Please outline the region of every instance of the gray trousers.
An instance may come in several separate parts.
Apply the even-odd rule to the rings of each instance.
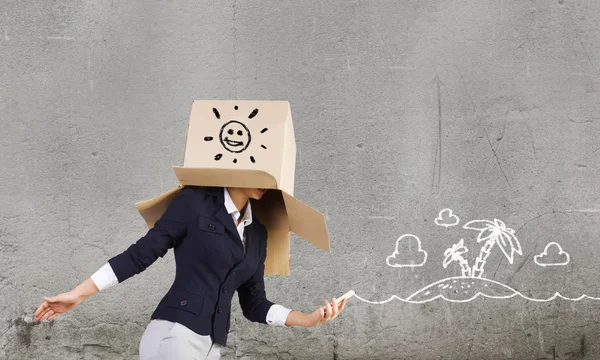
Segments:
[[[199,335],[182,324],[161,319],[153,319],[148,325],[141,339],[139,347],[139,360],[146,360],[215,360],[219,359],[222,346],[220,344],[214,343],[209,335]]]

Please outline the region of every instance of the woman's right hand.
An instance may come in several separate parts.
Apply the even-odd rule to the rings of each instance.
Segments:
[[[82,302],[85,299],[73,290],[68,292],[59,294],[53,297],[43,297],[45,301],[39,306],[35,313],[35,318],[37,322],[45,319],[52,320],[59,315],[64,313],[72,309]]]
[[[316,309],[312,314],[308,314],[308,319],[307,327],[312,327],[329,321],[335,319],[344,308],[346,303],[347,299],[343,299],[339,304],[336,298],[332,298],[331,305],[325,298],[325,306],[321,306]]]
[[[49,320],[53,320],[57,316],[66,312],[72,309],[78,305],[88,297],[98,292],[98,288],[92,279],[88,278],[83,282],[71,291],[54,296],[49,298],[44,296],[44,301],[38,308],[35,313],[36,321],[40,321],[46,318]]]

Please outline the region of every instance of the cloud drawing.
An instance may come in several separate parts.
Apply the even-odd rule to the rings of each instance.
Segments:
[[[549,242],[546,246],[544,250],[541,254],[534,256],[534,262],[538,265],[545,267],[550,266],[562,266],[567,265],[570,261],[570,256],[567,252],[563,251],[562,247],[558,243],[554,242]]]
[[[460,220],[459,220],[458,216],[454,215],[452,210],[448,208],[441,210],[438,216],[435,220],[436,225],[441,226],[447,227],[454,226],[458,224]]]
[[[417,236],[410,234],[405,234],[397,239],[394,252],[386,258],[387,265],[393,267],[419,267],[424,265],[427,260],[427,252],[421,248],[421,241]]]

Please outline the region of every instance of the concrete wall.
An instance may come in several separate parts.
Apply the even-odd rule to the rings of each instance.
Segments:
[[[394,295],[404,299],[432,282],[462,273],[457,261],[443,268],[444,251],[463,238],[468,251],[463,257],[472,265],[479,253],[476,231],[461,228],[469,220],[498,218],[514,231],[522,247],[511,265],[496,244],[487,260],[484,276],[534,299],[546,299],[558,291],[566,297],[599,296],[600,159],[600,2],[563,0],[425,1],[34,1],[0,0],[0,330],[0,359],[137,359],[138,343],[153,310],[174,279],[172,251],[136,277],[93,297],[52,322],[36,323],[32,314],[45,297],[70,290],[145,233],[145,225],[132,204],[170,189],[177,181],[170,166],[182,163],[188,116],[192,99],[239,99],[290,100],[292,107],[297,143],[296,196],[327,214],[333,253],[326,253],[295,237],[292,242],[291,277],[266,277],[268,299],[310,313],[324,300],[353,289],[366,301],[382,301]],[[378,306],[353,298],[338,320],[316,328],[272,328],[246,321],[235,298],[230,340],[223,359],[600,359],[600,300],[536,302],[519,297],[504,300],[480,298],[462,304],[438,299],[421,305],[394,300]],[[401,234],[417,235],[429,258],[422,267],[391,267],[385,264]],[[571,256],[569,265],[538,267],[534,257],[555,241]],[[460,217],[460,225],[444,228],[433,223],[440,210],[449,207]],[[417,243],[401,243],[414,251]]]

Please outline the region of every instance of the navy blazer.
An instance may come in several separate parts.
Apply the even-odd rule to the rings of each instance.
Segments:
[[[176,274],[173,283],[152,314],[151,319],[158,318],[180,323],[201,335],[211,335],[214,341],[225,346],[230,325],[230,313],[233,294],[237,290],[243,315],[251,321],[266,324],[266,314],[273,303],[266,299],[264,285],[264,263],[266,256],[267,230],[254,216],[251,225],[246,227],[246,255],[243,254],[243,246],[234,222],[224,205],[224,192],[222,187],[185,186],[162,216],[146,234],[122,253],[115,256],[108,261],[118,279],[119,283],[143,271],[159,257],[163,257],[171,247],[175,250]]]

